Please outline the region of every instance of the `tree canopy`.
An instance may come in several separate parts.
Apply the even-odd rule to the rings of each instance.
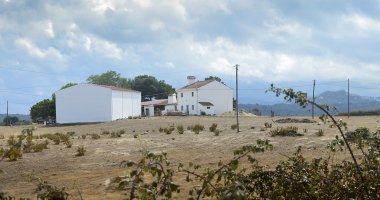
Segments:
[[[87,83],[101,85],[114,86],[127,89],[132,89],[131,84],[131,79],[124,78],[120,76],[122,74],[115,72],[117,71],[108,71],[105,73],[100,74],[102,75],[92,75],[87,78]]]
[[[215,80],[224,84],[225,83],[220,80],[222,79],[216,76],[211,76],[204,79],[207,80]]]
[[[52,99],[45,99],[33,105],[30,110],[30,115],[33,121],[35,121],[39,119],[46,119],[50,118],[55,119],[56,117],[56,112],[55,97],[55,93],[52,94]],[[60,90],[76,85],[78,84],[76,83],[71,83],[71,82],[61,87]]]
[[[142,101],[145,101],[155,99],[162,99],[167,98],[168,94],[175,93],[175,89],[171,85],[167,84],[164,80],[158,80],[153,76],[145,75],[141,75],[137,76],[133,79],[128,78],[124,78],[120,76],[121,74],[114,71],[108,71],[99,75],[92,75],[87,78],[86,82],[93,84],[113,86],[140,91],[142,97]]]
[[[5,126],[9,126],[10,124],[14,124],[19,121],[19,118],[16,116],[7,116],[9,117],[5,117],[3,121],[5,124]],[[9,122],[9,124],[7,123]],[[9,121],[8,120],[9,118]]]
[[[162,99],[167,98],[168,94],[176,92],[175,91],[175,89],[170,85],[165,83],[165,81],[163,80],[158,81],[155,77],[146,75],[140,75],[135,77],[132,81],[132,89],[137,91],[141,91],[142,101],[152,100],[153,98],[156,99]]]

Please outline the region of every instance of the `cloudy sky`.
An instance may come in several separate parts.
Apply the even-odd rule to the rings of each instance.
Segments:
[[[187,85],[187,76],[192,75],[201,80],[211,75],[220,77],[229,86],[236,89],[234,64],[239,64],[239,98],[272,101],[281,101],[272,94],[265,94],[265,90],[271,82],[280,87],[290,87],[312,93],[313,80],[316,79],[316,94],[328,90],[347,90],[347,79],[350,79],[350,92],[367,96],[379,96],[380,86],[380,1],[315,1],[207,0],[129,0],[125,1],[113,0],[62,1],[50,0],[0,0],[0,113],[6,113],[6,101],[9,101],[10,113],[28,114],[31,105],[49,97],[62,86],[69,82],[80,83],[85,82],[88,76],[113,70],[128,78],[143,74],[154,75],[158,80],[163,80],[177,88]]]

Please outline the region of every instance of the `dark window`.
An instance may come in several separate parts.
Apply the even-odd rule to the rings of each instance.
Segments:
[[[210,107],[207,107],[207,109],[210,109]]]
[[[181,111],[183,111],[183,106],[181,106]]]
[[[181,93],[181,99],[183,97],[183,93]]]
[[[192,92],[192,98],[194,96],[194,92]]]
[[[192,110],[194,110],[194,105],[192,105]]]

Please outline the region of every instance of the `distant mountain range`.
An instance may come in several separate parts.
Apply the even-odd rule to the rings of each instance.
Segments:
[[[14,116],[18,117],[20,121],[23,120],[27,121],[31,121],[31,117],[30,115],[16,114],[8,114],[8,116]],[[6,118],[7,114],[0,114],[0,122],[3,122],[4,118]]]
[[[257,103],[255,104],[239,104],[239,110],[242,109],[249,111],[255,108],[257,108],[261,111],[263,115],[270,115],[270,111],[273,110],[275,113],[275,115],[292,116],[299,115],[304,116],[308,116],[312,115],[311,108],[312,110],[311,104],[305,108],[303,108],[296,104],[292,103],[288,103],[284,101],[284,103],[276,103],[269,106],[267,102],[265,105]],[[326,91],[315,97],[315,102],[318,104],[327,104],[336,107],[339,111],[346,112],[348,111],[348,93],[344,90],[340,90],[336,91]],[[349,94],[350,107],[350,111],[359,110],[371,110],[380,109],[380,97],[370,97],[362,96],[354,94]],[[319,116],[323,112],[316,108],[315,107],[314,113]],[[309,96],[309,100],[313,98]]]

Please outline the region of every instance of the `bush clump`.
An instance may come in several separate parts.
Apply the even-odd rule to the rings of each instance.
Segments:
[[[324,136],[324,130],[320,129],[315,133],[317,136]]]
[[[290,126],[285,128],[281,127],[279,130],[278,126],[276,129],[272,130],[269,132],[270,136],[272,136],[273,137],[278,135],[283,136],[301,136],[305,135],[302,133],[298,133],[298,127],[294,126]]]
[[[213,123],[211,127],[208,129],[212,132],[214,132],[216,129],[218,124],[217,123]]]
[[[234,124],[232,126],[231,124],[231,129],[234,130],[238,127],[236,126],[238,125]]]
[[[14,135],[12,135],[12,137],[11,135],[7,141],[8,144],[11,145],[15,145],[17,141],[16,140]]]
[[[86,151],[83,146],[79,147],[77,149],[77,154],[75,155],[79,156],[83,156],[84,155]]]
[[[177,129],[179,133],[179,134],[183,134],[184,133],[184,129],[182,125],[178,126],[177,125]]]
[[[195,124],[197,125],[194,125],[192,131],[196,133],[196,134],[200,134],[198,133],[202,130],[204,130],[204,126],[199,124]]]

